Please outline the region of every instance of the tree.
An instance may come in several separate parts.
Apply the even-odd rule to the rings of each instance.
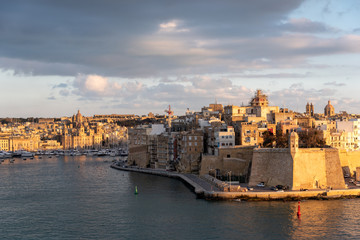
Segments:
[[[319,148],[326,147],[326,143],[323,137],[322,131],[314,129],[308,129],[298,132],[299,138],[299,142],[300,140],[299,146],[305,148]]]
[[[264,141],[263,142],[263,147],[268,148],[274,147],[273,146],[273,144],[276,140],[276,138],[272,132],[268,131],[264,132],[262,136]]]
[[[288,148],[289,144],[288,145],[289,139],[289,135],[288,133],[284,134],[283,134],[282,130],[277,130],[276,133],[276,147],[279,148]]]

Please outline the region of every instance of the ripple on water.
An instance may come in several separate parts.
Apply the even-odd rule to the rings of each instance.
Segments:
[[[360,209],[360,200],[305,201],[301,202],[301,221],[296,216],[297,202],[255,202],[207,201],[199,199],[179,180],[143,174],[118,171],[110,168],[108,163],[104,163],[104,158],[82,157],[68,157],[35,159],[31,161],[16,161],[12,164],[0,164],[0,217],[1,239],[166,239],[360,239],[360,228],[358,224],[360,217],[356,214]],[[134,186],[138,187],[139,195],[134,194]]]

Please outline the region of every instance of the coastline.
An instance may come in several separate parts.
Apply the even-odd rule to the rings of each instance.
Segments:
[[[146,169],[135,167],[124,167],[113,164],[110,167],[118,170],[135,172],[167,177],[178,179],[183,182],[195,193],[198,198],[202,198],[208,200],[237,200],[260,201],[274,201],[278,200],[289,201],[294,201],[310,199],[319,200],[339,199],[348,198],[355,198],[360,197],[360,189],[336,189],[330,190],[324,189],[305,191],[288,191],[280,192],[264,190],[265,191],[228,192],[222,191],[214,185],[211,184],[207,181],[197,175],[191,174],[185,174],[155,169]]]

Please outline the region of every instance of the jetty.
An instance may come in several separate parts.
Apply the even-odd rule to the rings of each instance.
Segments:
[[[198,198],[202,198],[208,200],[245,200],[254,201],[283,200],[296,201],[304,199],[312,199],[325,200],[332,199],[353,198],[360,197],[360,188],[344,189],[320,189],[304,191],[274,191],[267,189],[259,189],[249,190],[244,186],[236,185],[230,186],[226,183],[219,180],[208,175],[201,176],[193,174],[188,174],[169,171],[158,169],[150,169],[131,166],[122,166],[114,163],[110,167],[118,170],[142,173],[178,179],[184,183],[195,193]]]

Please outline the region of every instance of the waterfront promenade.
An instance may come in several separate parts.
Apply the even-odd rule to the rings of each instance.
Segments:
[[[312,199],[332,199],[347,198],[360,197],[360,188],[346,189],[337,189],[335,190],[323,189],[304,191],[289,191],[279,192],[266,189],[259,190],[259,189],[248,191],[245,186],[238,186],[238,191],[223,191],[228,189],[226,187],[219,187],[219,182],[225,186],[229,186],[227,184],[215,179],[211,179],[211,176],[200,176],[192,174],[185,174],[174,172],[157,169],[145,169],[136,167],[124,166],[119,166],[113,163],[110,167],[119,170],[143,173],[179,179],[185,183],[189,187],[190,187],[199,198],[204,198],[210,200],[231,200],[235,199],[250,200],[289,200]],[[231,189],[233,189],[233,185]]]

